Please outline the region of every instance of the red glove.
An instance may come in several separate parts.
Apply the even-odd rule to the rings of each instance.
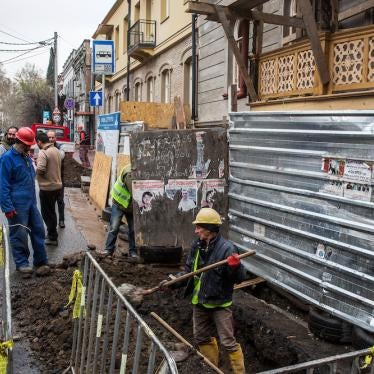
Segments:
[[[15,210],[11,210],[13,211],[7,212],[5,214],[6,218],[10,219],[14,217],[17,213]]]
[[[239,266],[240,264],[240,259],[238,254],[236,253],[235,253],[231,255],[227,258],[228,265],[233,268],[235,268]]]

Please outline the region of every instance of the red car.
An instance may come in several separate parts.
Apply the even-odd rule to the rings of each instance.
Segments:
[[[70,132],[68,127],[55,125],[43,124],[37,123],[33,123],[35,124],[31,124],[31,128],[33,131],[35,135],[40,131],[47,133],[48,131],[53,130],[55,133],[57,142],[70,142]]]

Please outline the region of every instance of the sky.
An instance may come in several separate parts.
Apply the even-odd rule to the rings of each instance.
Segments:
[[[12,45],[16,43],[34,43],[53,38],[54,32],[58,32],[58,72],[61,73],[63,65],[73,49],[77,49],[85,39],[90,39],[116,0],[77,0],[69,2],[58,0],[4,0],[1,5],[0,20],[0,60],[8,76],[12,78],[27,63],[35,64],[45,76],[48,67],[50,47],[39,48],[32,51],[7,52],[3,50],[24,50],[38,47],[40,44]],[[6,62],[9,58],[14,60]],[[23,56],[19,55],[26,52]]]

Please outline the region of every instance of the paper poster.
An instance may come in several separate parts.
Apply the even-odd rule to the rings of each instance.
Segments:
[[[320,193],[321,192],[337,196],[343,196],[343,183],[342,181],[338,181],[332,180],[323,185],[324,186],[320,189]]]
[[[213,208],[214,202],[216,201],[218,193],[222,193],[224,192],[225,180],[223,179],[213,179],[209,180],[204,180],[202,183],[202,194],[201,207],[208,207]]]
[[[163,181],[155,180],[151,180],[143,181],[135,180],[132,185],[133,193],[133,198],[137,203],[139,207],[141,214],[151,210],[152,208],[152,201],[155,197],[159,196],[163,196],[164,192],[164,185]]]
[[[372,166],[362,161],[347,160],[345,163],[345,167],[343,177],[345,181],[358,182],[358,183],[369,184],[371,183],[372,175]]]
[[[371,201],[372,190],[372,186],[368,185],[361,184],[349,182],[345,182],[343,186],[343,193],[345,198],[364,201]]]
[[[324,167],[326,170],[326,164],[327,166],[327,174],[335,177],[339,177],[343,176],[344,172],[345,161],[344,160],[334,159],[325,159]]]
[[[178,191],[181,191],[181,198],[178,204],[178,209],[182,211],[188,211],[196,208],[197,204],[197,180],[169,180],[167,185],[165,187],[165,193],[168,198],[173,199]]]
[[[196,164],[192,167],[192,172],[190,176],[190,178],[199,178],[203,179],[207,177],[208,175],[208,171],[211,160],[206,160],[208,161],[204,162],[204,148],[205,148],[203,136],[206,132],[196,132],[195,136],[196,136],[197,158]]]

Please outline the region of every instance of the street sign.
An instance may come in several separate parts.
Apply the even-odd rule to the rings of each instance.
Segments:
[[[70,98],[66,98],[64,102],[64,106],[67,110],[71,110],[75,107],[75,103],[74,99]]]
[[[48,111],[43,111],[43,124],[47,124],[50,117],[50,112]]]
[[[56,107],[52,113],[52,118],[54,123],[59,124],[59,123],[61,120],[61,113],[57,107]]]
[[[92,58],[93,64],[93,73],[99,75],[113,75],[115,70],[114,61],[115,61],[114,57],[115,53],[114,48],[114,42],[111,40],[93,40],[92,52],[93,54]]]
[[[98,129],[101,130],[119,130],[120,118],[120,112],[114,112],[114,113],[99,115],[99,124]]]
[[[102,91],[90,91],[89,94],[89,98],[90,106],[95,107],[103,106],[102,105],[103,101],[103,95]]]

